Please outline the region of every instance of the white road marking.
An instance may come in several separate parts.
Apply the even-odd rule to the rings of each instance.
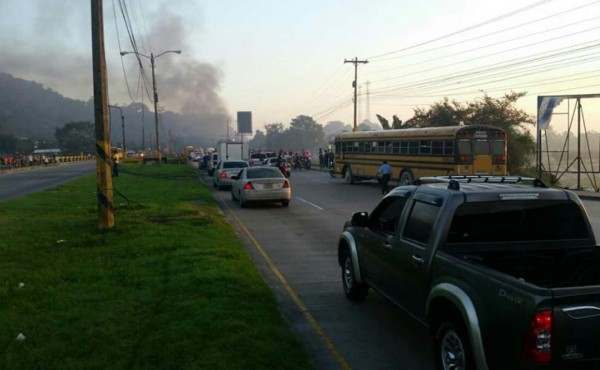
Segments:
[[[294,197],[297,199],[303,202],[320,210],[325,211],[325,209],[319,206],[304,199],[299,197]]]

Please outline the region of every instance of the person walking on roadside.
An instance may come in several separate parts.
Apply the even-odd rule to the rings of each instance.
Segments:
[[[392,169],[390,165],[388,164],[386,160],[384,160],[382,165],[379,167],[378,174],[379,175],[381,176],[382,194],[386,194],[389,192],[388,187],[388,183],[391,177],[392,173]]]
[[[119,175],[119,157],[117,153],[116,152],[113,156],[112,161],[112,177],[118,177]]]

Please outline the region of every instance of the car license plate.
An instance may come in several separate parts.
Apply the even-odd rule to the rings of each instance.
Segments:
[[[263,185],[264,189],[271,189],[273,188],[273,184],[269,183],[267,183]]]

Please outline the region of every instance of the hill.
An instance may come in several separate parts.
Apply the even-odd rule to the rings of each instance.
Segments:
[[[93,99],[85,101],[67,98],[37,82],[17,78],[7,73],[0,72],[0,133],[37,140],[53,140],[56,128],[62,128],[67,122],[94,121]],[[186,145],[203,146],[215,146],[217,139],[226,133],[227,114],[188,114],[184,115],[168,111],[160,114],[160,125],[161,147],[166,148],[172,146],[177,150]],[[132,103],[122,107],[125,118],[125,133],[128,148],[141,149],[143,141],[146,147],[154,147],[155,137],[154,113],[141,103]],[[111,108],[111,139],[113,143],[121,143],[121,124],[120,111]]]

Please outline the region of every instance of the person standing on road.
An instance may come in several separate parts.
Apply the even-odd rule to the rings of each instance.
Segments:
[[[113,164],[112,171],[112,177],[118,177],[119,175],[119,157],[117,153],[116,152],[113,156],[112,160]]]
[[[388,187],[388,183],[391,177],[392,173],[392,169],[390,165],[388,164],[386,160],[384,160],[382,165],[379,168],[378,173],[381,177],[382,190],[382,194],[386,194],[389,192]]]

